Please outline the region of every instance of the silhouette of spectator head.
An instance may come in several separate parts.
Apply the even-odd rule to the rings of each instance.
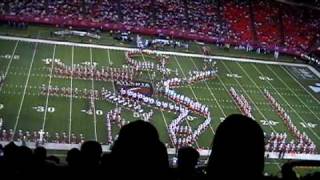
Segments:
[[[109,153],[104,153],[101,158],[101,165],[103,169],[110,169],[112,165],[111,163],[112,159],[111,154]]]
[[[17,160],[16,167],[16,173],[17,173],[23,176],[27,175],[33,167],[32,168],[33,158],[33,153],[31,149],[25,146],[21,146],[19,147],[18,147],[16,156]]]
[[[125,174],[130,176],[128,177],[143,178],[150,178],[154,177],[161,178],[167,176],[168,167],[169,165],[168,160],[168,156],[166,148],[162,142],[160,142],[158,133],[155,127],[151,124],[147,122],[141,120],[137,120],[126,125],[121,128],[118,138],[115,142],[112,148],[111,156],[113,160],[114,168],[117,170],[122,170],[117,174],[121,174],[121,172],[128,172]]]
[[[46,160],[47,154],[47,150],[43,147],[39,146],[41,147],[37,147],[34,151],[34,160],[38,162],[44,162]]]
[[[81,156],[84,164],[83,165],[88,167],[92,167],[97,166],[99,165],[102,152],[102,149],[101,144],[95,141],[87,141],[82,144],[80,152],[81,152]]]
[[[32,151],[31,149],[25,146],[20,146],[19,148],[18,146],[18,151],[17,156],[16,154],[18,160],[19,160],[21,164],[28,165],[30,163],[32,163],[32,157],[33,159]]]
[[[72,148],[72,149],[68,151],[66,159],[67,162],[70,167],[75,167],[80,165],[81,154],[80,150],[76,148]]]
[[[246,178],[254,178],[261,177],[263,173],[264,165],[264,135],[262,129],[257,122],[248,117],[238,114],[234,114],[229,116],[221,123],[217,129],[212,145],[212,151],[209,160],[208,164],[207,171],[209,178],[214,177],[227,179],[232,177],[237,179]]]
[[[18,152],[18,148],[14,142],[11,142],[5,146],[3,151],[4,153],[4,158],[7,162],[11,162],[13,163],[15,161],[17,152]]]
[[[197,164],[200,156],[199,152],[195,149],[191,147],[183,147],[178,150],[178,162],[177,160],[178,168],[180,169],[189,170],[193,170]]]
[[[195,149],[191,147],[184,147],[178,150],[178,159],[177,164],[178,166],[177,171],[178,179],[184,180],[195,179],[202,179],[203,177],[202,173],[196,169],[196,166],[198,162],[198,160],[200,156],[199,152]]]

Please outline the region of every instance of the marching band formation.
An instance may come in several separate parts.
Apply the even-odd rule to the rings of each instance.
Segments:
[[[115,104],[120,105],[125,108],[127,108],[131,110],[133,109],[136,112],[143,113],[144,111],[139,103],[132,100],[124,97],[119,94],[114,93],[108,90],[104,90],[103,92],[102,90],[102,97],[106,100],[110,102]]]
[[[188,71],[188,77],[182,78],[176,77],[167,79],[164,75],[163,79],[156,84],[156,93],[167,98],[174,102],[168,102],[157,99],[131,89],[122,88],[117,92],[112,92],[103,88],[99,90],[52,86],[43,85],[39,87],[42,95],[46,95],[81,98],[89,99],[90,111],[96,100],[102,99],[113,103],[118,106],[105,114],[105,125],[107,129],[107,143],[111,145],[114,141],[112,134],[112,127],[115,126],[119,128],[128,123],[121,115],[123,107],[139,114],[138,115],[146,121],[151,121],[153,114],[153,110],[146,112],[142,106],[146,106],[164,111],[172,112],[179,115],[176,119],[172,120],[168,127],[169,136],[174,147],[179,148],[186,146],[191,146],[196,143],[199,137],[210,125],[211,121],[211,117],[208,106],[192,99],[182,94],[179,94],[173,89],[190,84],[215,78],[218,71],[214,66],[217,63],[211,63],[213,66],[202,71]],[[45,63],[51,66],[54,75],[63,78],[71,78],[88,80],[111,81],[119,83],[119,86],[140,87],[141,82],[137,83],[134,79],[138,72],[145,71],[157,71],[163,74],[169,74],[170,70],[166,68],[168,56],[157,55],[155,59],[159,62],[159,64],[144,60],[143,62],[135,60],[134,57],[142,54],[151,55],[151,52],[131,51],[125,53],[125,57],[129,66],[124,68],[104,67],[98,71],[96,64],[92,64],[67,66],[58,59],[44,59]],[[309,138],[305,132],[300,132],[293,123],[290,117],[270,93],[264,88],[264,94],[268,101],[276,111],[287,127],[294,136],[296,140],[292,140],[288,142],[286,133],[276,133],[272,132],[269,136],[265,134],[266,143],[265,147],[267,152],[302,153],[312,154],[316,153],[316,144]],[[65,132],[61,133],[57,133],[52,137],[46,132],[33,132],[18,130],[16,137],[18,141],[33,142],[38,142],[39,138],[46,142],[65,143],[70,143],[74,144],[83,142],[85,139],[83,134],[77,135],[71,133],[68,137]],[[244,96],[231,87],[229,92],[236,104],[243,114],[253,119],[252,111],[252,107]],[[187,121],[190,113],[196,114],[205,119],[198,127],[193,130]],[[0,141],[12,140],[14,133],[12,129],[8,130],[2,129],[2,120],[0,130],[1,130]],[[3,84],[5,77],[2,73],[0,76],[0,86]]]
[[[231,95],[238,107],[241,111],[243,115],[247,115],[246,116],[251,118],[254,119],[254,117],[252,115],[252,110],[251,106],[248,102],[246,98],[241,94],[240,96],[232,86],[230,89],[230,93]]]
[[[15,137],[16,141],[32,142],[36,143],[40,140],[40,136],[42,136],[42,141],[44,142],[63,143],[77,144],[82,143],[86,140],[83,134],[76,135],[72,132],[70,136],[70,140],[69,142],[69,137],[66,132],[59,133],[57,132],[53,135],[55,136],[50,136],[49,132],[43,132],[43,135],[41,135],[40,131],[32,131],[34,132],[18,130]],[[0,141],[10,141],[14,138],[14,133],[13,129],[5,130],[7,129],[2,129],[1,132],[0,137]]]
[[[308,144],[301,140],[297,141],[291,140],[288,144],[287,139],[287,134],[285,133],[276,133],[272,132],[270,136],[265,138],[267,143],[265,146],[265,150],[268,152],[273,152],[292,153],[296,153],[311,154],[315,154],[316,152],[316,145],[312,142]]]
[[[47,86],[44,84],[43,83],[40,89],[40,94],[46,96],[49,92],[49,95],[54,96],[58,96],[69,97],[71,96],[77,98],[82,98],[89,99],[93,97],[97,100],[101,98],[101,94],[98,90],[88,89],[84,88],[83,90],[77,88],[63,87],[54,86],[54,87],[50,85],[51,86]],[[102,92],[104,90],[103,88]]]
[[[196,130],[192,131],[191,127],[189,126],[184,126],[180,125],[183,121],[187,121],[187,115],[188,117],[190,111],[186,109],[181,109],[181,111],[178,117],[171,122],[168,127],[169,134],[172,141],[176,148],[178,149],[185,146],[190,146],[197,141],[200,135],[210,126],[211,121],[210,112],[205,121],[204,122],[200,124]]]
[[[166,97],[172,100],[177,104],[183,105],[184,106],[189,110],[202,116],[207,116],[209,112],[207,106],[197,101],[195,101],[188,97],[183,95],[181,95],[175,92],[175,91],[168,88],[165,88],[164,92],[163,93]]]
[[[162,83],[164,87],[173,88],[182,86],[187,85],[201,81],[213,79],[215,78],[217,73],[217,69],[213,70],[201,71],[189,71],[189,77],[185,78],[179,78],[177,77],[163,81]]]
[[[209,111],[207,106],[195,101],[188,97],[181,94],[176,93],[173,89],[170,88],[174,87],[178,87],[192,83],[197,82],[215,77],[217,73],[217,70],[210,70],[208,71],[198,71],[190,72],[190,76],[187,78],[175,78],[169,79],[158,84],[157,86],[161,86],[157,88],[157,89],[159,93],[172,100],[177,104],[183,105],[184,106],[189,110],[192,112],[199,114],[204,117],[208,116]]]
[[[58,59],[45,59],[46,64],[50,66],[49,70],[53,67],[52,71],[54,76],[62,78],[70,78],[72,75],[72,78],[77,79],[89,80],[108,81],[122,80],[125,81],[132,81],[136,73],[135,69],[129,68],[122,68],[106,67],[102,67],[101,71],[97,68],[95,64],[85,65],[75,64],[72,66],[68,66],[63,63]]]
[[[189,113],[188,109],[182,108],[178,117],[171,122],[168,126],[168,128],[169,134],[173,144],[178,148],[185,146],[189,146],[193,144],[194,140],[190,138],[192,138],[192,128],[187,126],[187,133],[185,134],[178,133],[180,129],[183,129],[183,126],[179,125],[184,121],[185,121]],[[188,130],[189,129],[191,130]]]
[[[284,122],[287,127],[290,131],[294,135],[298,142],[296,143],[293,142],[289,144],[279,143],[278,144],[278,141],[273,142],[276,143],[268,146],[270,147],[267,147],[272,149],[270,150],[277,149],[282,149],[287,152],[297,152],[314,153],[316,149],[315,143],[309,138],[305,132],[301,133],[298,128],[294,125],[290,117],[281,106],[275,99],[268,90],[264,89],[264,94],[268,101],[279,116]],[[282,146],[281,148],[276,145]]]
[[[143,60],[143,62],[139,61],[133,59],[134,56],[139,56],[144,54],[149,55],[153,54],[152,53],[137,51],[129,51],[125,53],[125,57],[129,65],[130,65],[137,71],[158,71],[163,74],[169,74],[170,72],[171,71],[167,68],[165,66],[167,62],[169,57],[168,56],[158,55],[156,56],[158,57],[154,58],[160,62],[160,64],[156,64],[152,62]]]
[[[182,106],[168,102],[162,101],[145,95],[141,93],[130,90],[121,89],[120,91],[120,95],[125,98],[129,99],[140,104],[143,104],[154,108],[163,110],[171,112],[179,112],[182,107]]]
[[[113,109],[107,113],[106,114],[105,118],[105,122],[107,129],[108,135],[107,133],[107,138],[108,144],[112,144],[114,141],[112,135],[112,125],[116,125],[119,129],[120,128],[129,122],[126,121],[126,120],[121,117],[121,111],[122,111],[121,107],[119,107],[114,109]]]

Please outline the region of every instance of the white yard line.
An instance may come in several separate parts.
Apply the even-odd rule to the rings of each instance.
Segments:
[[[19,41],[17,41],[14,48],[13,52],[12,52],[10,60],[6,68],[6,70],[4,76],[6,77],[11,66],[12,61],[15,53],[16,51],[16,49],[18,45]],[[1,91],[3,86],[0,86],[0,91]]]
[[[93,111],[94,122],[94,126],[95,140],[98,141],[97,136],[97,127],[96,112],[95,103],[93,103],[93,107],[94,113]],[[91,46],[90,48],[90,56],[91,66],[93,65],[92,50]],[[92,81],[91,86],[92,84],[92,89],[94,92],[94,83],[93,70],[92,72]],[[95,102],[95,99],[94,100]]]
[[[73,68],[74,64],[74,46],[72,46],[72,51],[71,58],[72,64],[71,62],[72,68],[70,82],[71,93],[70,97],[70,101],[69,110],[70,108],[69,115],[69,121],[68,136],[69,134],[68,139],[70,144],[71,142],[71,136],[72,120],[72,111],[73,95],[73,70],[74,66]]]
[[[160,111],[163,118],[162,118],[165,124],[167,131],[169,130],[168,126],[167,121],[164,114],[161,110],[158,111]],[[169,132],[168,134],[172,145],[175,146],[175,145],[170,135],[169,136]],[[146,62],[145,58],[142,52],[141,54],[144,61],[145,62]],[[150,79],[152,79],[152,78],[149,72],[147,72]]]
[[[164,122],[166,127],[167,132],[168,130],[168,126],[166,118],[164,114],[161,110],[158,111],[160,111]],[[173,145],[173,147],[176,145],[174,144],[172,139],[169,133],[167,133],[172,145]]]
[[[246,90],[242,87],[241,83],[235,78],[234,80],[237,82],[241,89],[242,89],[243,93],[245,93],[247,97],[255,107],[256,109],[262,117],[264,120],[268,120],[267,119],[264,114],[263,114],[259,108],[253,100],[249,95]],[[247,72],[242,69],[243,73],[244,71],[245,73],[250,80],[252,82],[253,82],[256,87],[262,92],[260,88],[257,85],[251,78],[247,73]],[[222,61],[222,63],[225,67],[229,73],[233,73],[232,72],[226,64]],[[270,124],[269,126],[273,132],[277,132],[276,131]],[[243,68],[240,66],[239,64],[240,68]],[[261,95],[263,95],[262,93]]]
[[[48,104],[49,96],[50,92],[48,90],[46,97],[46,101],[44,115],[43,120],[42,129],[44,132],[45,126],[47,115]],[[52,58],[52,63],[50,71],[49,79],[48,88],[51,86],[52,79],[53,69],[54,61],[55,57],[56,45],[54,45],[53,53]]]
[[[109,65],[113,64],[111,62],[110,53],[110,49],[107,49],[108,55],[108,61]]]
[[[208,56],[200,54],[185,53],[177,52],[162,51],[154,50],[142,50],[145,52],[155,53],[168,55],[172,55],[188,57],[203,58],[209,58],[219,60],[235,61],[242,62],[252,62],[264,64],[271,64],[282,65],[291,66],[302,67],[306,67],[310,69],[319,77],[320,77],[320,73],[318,72],[312,67],[310,65],[304,64],[289,63],[283,62],[268,61],[251,59],[245,58],[227,57],[223,56]],[[91,44],[80,43],[68,42],[55,41],[51,40],[36,39],[19,37],[5,36],[0,35],[0,39],[9,40],[13,40],[17,41],[18,40],[26,42],[35,42],[47,44],[52,44],[61,45],[72,46],[92,48],[107,49],[115,50],[128,51],[140,51],[140,49],[136,48],[128,48],[122,47],[110,46]]]
[[[12,140],[13,140],[18,124],[21,112],[21,111],[23,104],[26,92],[27,87],[29,82],[31,71],[33,64],[37,48],[38,44],[37,42],[35,45],[33,54],[30,66],[29,67],[27,79],[25,84],[24,87],[23,95],[21,100],[20,103],[17,116],[16,119],[16,121],[14,127]]]
[[[229,97],[230,97],[229,92],[229,90],[226,86],[226,85],[221,79],[219,75],[217,75],[217,78],[222,85],[226,92]],[[232,102],[234,102],[234,100],[232,97]],[[236,84],[234,85],[238,86],[240,85]],[[238,107],[235,109],[240,109]],[[223,117],[225,118],[228,116]],[[239,112],[241,112],[240,110]]]
[[[179,67],[180,70],[184,77],[187,78],[187,77],[184,72],[181,66],[176,57],[175,55],[174,58]],[[188,86],[197,102],[200,102],[195,94],[195,93],[191,86],[190,85],[189,83]],[[213,130],[211,126],[211,122],[209,127],[211,127],[210,129],[213,131],[210,131],[214,134],[215,134]],[[187,119],[186,121],[188,126],[191,128],[191,126],[188,121]],[[197,146],[198,146],[197,140],[196,142]]]
[[[107,53],[108,51],[108,57],[109,65],[111,65],[110,51],[108,48]],[[111,81],[113,87],[114,93],[116,92],[115,85],[114,86],[114,81]]]
[[[311,92],[310,94],[310,90],[309,92],[297,79],[290,74],[291,73],[287,71],[287,69],[281,66],[281,68],[295,81],[298,85],[299,83],[299,86],[303,88],[305,92],[307,92],[312,98],[314,100],[320,105],[320,101],[315,97],[314,96]],[[319,117],[318,120],[320,120]]]
[[[299,118],[300,119],[305,123],[307,123],[300,115],[295,109],[296,108],[293,108],[290,104],[282,95],[278,93],[279,95],[285,102],[295,113]],[[320,138],[318,134],[313,131],[313,129],[309,128],[310,131],[315,135],[318,140],[320,140]],[[275,75],[273,76],[280,78],[269,66],[267,68]],[[278,92],[277,89],[276,91]],[[282,81],[281,79],[280,81]]]

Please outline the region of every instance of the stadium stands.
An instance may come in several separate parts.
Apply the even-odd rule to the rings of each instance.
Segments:
[[[227,39],[230,41],[241,42],[241,44],[248,44],[248,43],[252,44],[253,40],[252,30],[250,26],[250,22],[249,9],[248,4],[244,3],[242,3],[238,4],[232,1],[226,1],[224,2],[223,3],[223,9],[224,19],[229,23],[230,27],[229,31],[227,33]]]
[[[156,34],[162,32],[173,37],[211,42],[219,42],[235,45],[250,45],[274,50],[280,48],[285,52],[299,55],[303,52],[308,52],[319,37],[320,15],[314,11],[282,5],[276,2],[262,1],[238,1],[218,0],[213,2],[209,0],[120,0],[63,0],[55,1],[47,0],[37,1],[23,0],[19,1],[3,0],[0,4],[0,21],[11,21],[56,25],[64,27],[84,27],[108,30],[129,30],[146,34]],[[116,123],[121,129],[118,140],[108,133],[108,141],[115,144],[112,148],[111,153],[102,155],[102,148],[99,143],[92,141],[85,142],[82,134],[73,134],[68,138],[65,133],[55,133],[54,142],[60,144],[68,141],[72,144],[82,144],[81,150],[71,149],[66,157],[67,165],[62,163],[54,156],[48,157],[45,148],[39,147],[33,151],[25,146],[18,147],[13,143],[8,144],[3,149],[0,143],[0,168],[4,176],[32,178],[34,169],[41,178],[52,174],[51,178],[66,175],[71,177],[108,175],[121,179],[129,176],[133,179],[137,178],[188,179],[203,179],[207,176],[195,165],[199,157],[199,153],[191,147],[180,149],[178,159],[178,171],[169,168],[168,157],[163,143],[159,141],[159,136],[154,127],[147,122],[137,121],[128,124],[117,113],[122,109],[115,109],[106,115],[106,126],[111,133],[111,125]],[[243,124],[238,121],[243,120],[241,115],[229,117],[232,121],[225,120],[222,124],[231,123],[236,120],[236,126],[241,132],[225,130],[224,135],[218,127],[216,139],[221,137],[223,144],[230,143],[227,149],[220,149],[217,156],[209,158],[211,162],[218,159],[225,162],[225,158],[229,159],[227,166],[219,165],[228,169],[207,169],[210,178],[220,176],[228,177],[229,172],[232,178],[262,178],[264,148],[273,153],[281,152],[282,147],[289,145],[285,153],[315,153],[315,145],[307,136],[297,130],[284,111],[280,111],[281,116],[294,135],[301,140],[301,144],[285,144],[286,134],[271,134],[267,144],[263,142],[262,131],[258,124],[254,125],[253,129],[246,130],[250,124]],[[180,82],[185,84],[215,76],[215,71],[209,72],[196,72],[188,79],[170,79],[163,83],[168,83],[168,91],[164,90],[164,95],[173,97],[173,101],[184,103],[184,99],[177,99],[174,90],[169,91],[169,86],[179,86]],[[190,127],[177,125],[186,115],[182,115],[169,124],[170,138],[174,139],[178,135],[189,136]],[[251,107],[245,98],[239,94],[232,88],[230,92],[244,114],[250,117],[245,119],[252,123]],[[27,138],[35,142],[40,135],[36,132],[31,132],[19,130],[19,140]],[[207,117],[208,106],[198,104],[199,108],[188,109]],[[101,93],[108,102],[120,97],[110,91],[105,91]],[[0,140],[7,141],[12,140],[12,129],[8,132],[2,131],[0,135]],[[207,118],[205,122],[198,127],[195,137],[207,128],[211,120]],[[127,60],[138,68],[153,68],[154,64],[139,64],[132,59]],[[182,147],[198,137],[184,138],[185,143],[176,143],[178,148]],[[58,67],[54,75],[68,71],[64,64]],[[61,89],[44,89],[41,94],[56,93]],[[251,171],[247,173],[241,174],[250,162],[259,159],[250,165]],[[60,91],[67,96],[73,93],[64,88]],[[236,142],[232,142],[231,134],[239,135]],[[259,143],[251,140],[257,137],[250,130],[257,133]],[[242,149],[243,154],[237,154],[236,148]],[[298,178],[291,174],[282,177]],[[124,89],[122,94],[131,98]],[[195,159],[183,161],[188,156]],[[5,79],[0,77],[0,86]],[[79,78],[90,78],[84,77],[79,72]],[[107,81],[108,77],[98,79]],[[266,98],[274,99],[271,95]],[[219,139],[215,145],[219,146]],[[129,76],[120,78],[131,78]],[[217,168],[217,165],[211,167]]]
[[[256,28],[258,41],[259,42],[261,46],[280,46],[281,44],[280,32],[279,17],[279,8],[274,6],[271,3],[273,2],[265,1],[259,1],[255,3],[253,3],[254,15],[255,23],[254,23]]]
[[[273,49],[278,47],[284,52],[289,52],[297,55],[308,50],[317,37],[317,29],[320,23],[319,13],[312,10],[297,8],[287,5],[283,5],[277,2],[259,1],[253,1],[249,4],[248,1],[229,1],[221,0],[212,2],[208,0],[185,1],[181,0],[176,1],[170,0],[143,0],[133,1],[129,0],[117,1],[112,0],[98,1],[94,0],[88,1],[69,0],[55,1],[41,1],[41,2],[22,0],[24,1],[12,1],[6,0],[0,3],[0,15],[2,21],[26,21],[30,23],[42,23],[62,26],[89,27],[107,29],[130,30],[141,33],[150,34],[157,34],[160,32],[174,37],[211,42],[219,42],[230,43],[235,45],[244,44],[254,45],[255,43]],[[254,34],[257,34],[257,39],[254,38]]]

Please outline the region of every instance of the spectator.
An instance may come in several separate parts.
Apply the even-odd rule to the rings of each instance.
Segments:
[[[149,123],[141,120],[139,120],[130,123],[122,127],[120,131],[119,136],[113,145],[111,154],[113,167],[111,172],[115,173],[114,175],[120,179],[127,177],[134,179],[142,178],[143,179],[166,179],[168,172],[168,156],[166,148],[162,142],[160,142],[158,133],[155,127]]]
[[[96,178],[100,177],[101,174],[99,173],[102,173],[100,167],[100,161],[102,153],[102,149],[101,144],[95,141],[87,141],[83,143],[80,150],[81,156],[80,168],[79,169],[81,170],[81,174],[85,176],[86,177],[91,177]]]
[[[99,143],[95,141],[87,141],[82,144],[80,152],[81,152],[81,156],[83,165],[90,168],[94,168],[99,166],[100,162],[100,160],[102,152],[102,148],[100,144],[101,143]]]
[[[198,170],[197,172],[196,166],[198,162],[200,156],[199,152],[195,149],[191,147],[184,147],[178,150],[178,159],[177,163],[178,167],[177,166],[178,175],[178,179],[182,180],[201,179],[203,178],[203,174],[201,174]]]
[[[70,168],[76,168],[78,167],[80,163],[81,155],[80,150],[76,148],[72,148],[72,149],[68,151],[66,159],[66,161],[68,164]]]
[[[214,137],[212,147],[212,151],[209,160],[207,170],[208,175],[209,179],[261,179],[264,167],[264,135],[262,130],[258,123],[251,119],[245,116],[237,114],[235,114],[227,117],[219,126]]]

